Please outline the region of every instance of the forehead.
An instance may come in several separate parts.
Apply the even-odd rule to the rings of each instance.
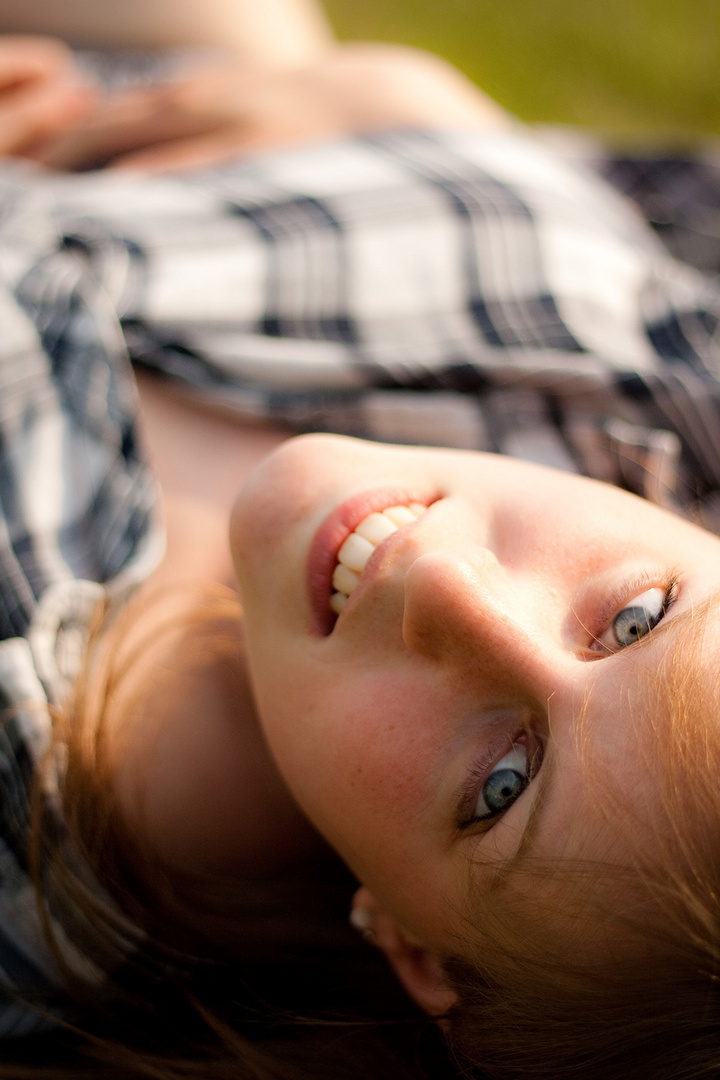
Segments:
[[[713,591],[704,601],[669,619],[631,649],[593,664],[586,694],[576,711],[564,717],[550,709],[550,737],[536,788],[517,831],[515,848],[507,853],[502,869],[503,877],[531,862],[567,858],[603,862],[620,867],[651,856],[657,838],[678,827],[669,792],[678,787],[691,789],[701,800],[703,790],[714,790],[716,770],[708,768],[708,755],[720,757],[720,699],[718,665],[720,650],[720,593]]]
[[[713,595],[696,610],[681,619],[658,651],[656,672],[649,667],[626,698],[626,706],[617,712],[618,728],[613,744],[605,744],[610,712],[605,701],[588,700],[586,711],[578,717],[575,744],[579,760],[576,776],[559,797],[553,787],[560,778],[561,749],[544,782],[545,790],[529,815],[525,836],[488,891],[479,875],[471,892],[474,922],[482,939],[488,915],[506,932],[530,947],[535,937],[573,961],[618,955],[620,949],[635,953],[654,947],[653,926],[666,938],[669,896],[696,896],[697,885],[717,868],[717,839],[720,811],[716,779],[719,767],[717,650],[720,645],[719,595]]]

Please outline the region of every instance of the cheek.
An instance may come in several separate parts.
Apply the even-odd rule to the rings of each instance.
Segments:
[[[429,724],[427,696],[407,682],[377,673],[353,677],[347,673],[342,677],[328,679],[325,686],[311,677],[302,688],[295,682],[292,693],[276,691],[273,701],[265,700],[263,710],[269,741],[282,772],[306,812],[325,835],[349,857],[349,849],[356,853],[366,836],[375,847],[380,836],[390,839],[407,829],[427,799],[434,762],[432,729]]]
[[[393,682],[384,685],[380,682],[365,693],[362,700],[346,705],[342,713],[338,713],[337,737],[334,746],[334,765],[338,776],[344,776],[355,805],[380,818],[389,812],[397,824],[401,824],[423,803],[426,793],[428,771],[432,769],[427,726],[416,702],[406,693],[399,692]]]

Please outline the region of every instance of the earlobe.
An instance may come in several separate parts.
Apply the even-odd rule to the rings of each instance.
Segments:
[[[435,952],[414,940],[380,905],[369,890],[363,886],[356,893],[353,900],[351,919],[352,924],[363,933],[364,937],[381,950],[408,994],[422,1010],[430,1016],[439,1017],[445,1015],[456,1001],[457,995],[450,985],[439,958]]]

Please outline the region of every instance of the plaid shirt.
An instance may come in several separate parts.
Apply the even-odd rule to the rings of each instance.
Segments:
[[[155,485],[138,449],[134,425],[135,393],[129,360],[156,370],[197,396],[254,423],[265,418],[298,431],[330,430],[382,439],[501,451],[611,480],[667,505],[702,506],[711,517],[720,487],[720,292],[717,279],[673,260],[636,210],[596,175],[601,172],[643,199],[662,170],[602,159],[572,164],[519,129],[500,134],[398,132],[288,151],[186,178],[147,178],[111,173],[49,178],[6,163],[0,176],[0,501],[0,691],[6,711],[0,740],[0,982],[55,1010],[59,974],[43,940],[28,874],[28,792],[49,736],[48,714],[26,703],[59,699],[76,672],[89,612],[104,588],[120,596],[147,574],[161,556],[162,542],[154,517]],[[67,964],[89,984],[104,984],[113,965],[90,930],[70,918],[48,884],[46,903]],[[666,203],[689,213],[686,191],[706,168],[706,209],[718,215],[720,184],[711,164],[695,163],[681,185],[674,173]],[[0,1034],[22,1034],[38,1024],[36,1016],[9,1000],[0,1010]],[[684,235],[683,257],[718,268],[720,259],[708,236],[690,244]]]

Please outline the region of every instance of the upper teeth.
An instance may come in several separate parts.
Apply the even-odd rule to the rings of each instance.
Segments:
[[[348,598],[359,581],[359,577],[376,546],[402,526],[416,521],[427,509],[426,505],[418,502],[413,502],[407,505],[398,505],[390,507],[379,513],[375,512],[366,517],[347,538],[337,553],[338,563],[333,574],[332,585],[335,590],[330,599],[330,607],[337,615],[341,612]]]

